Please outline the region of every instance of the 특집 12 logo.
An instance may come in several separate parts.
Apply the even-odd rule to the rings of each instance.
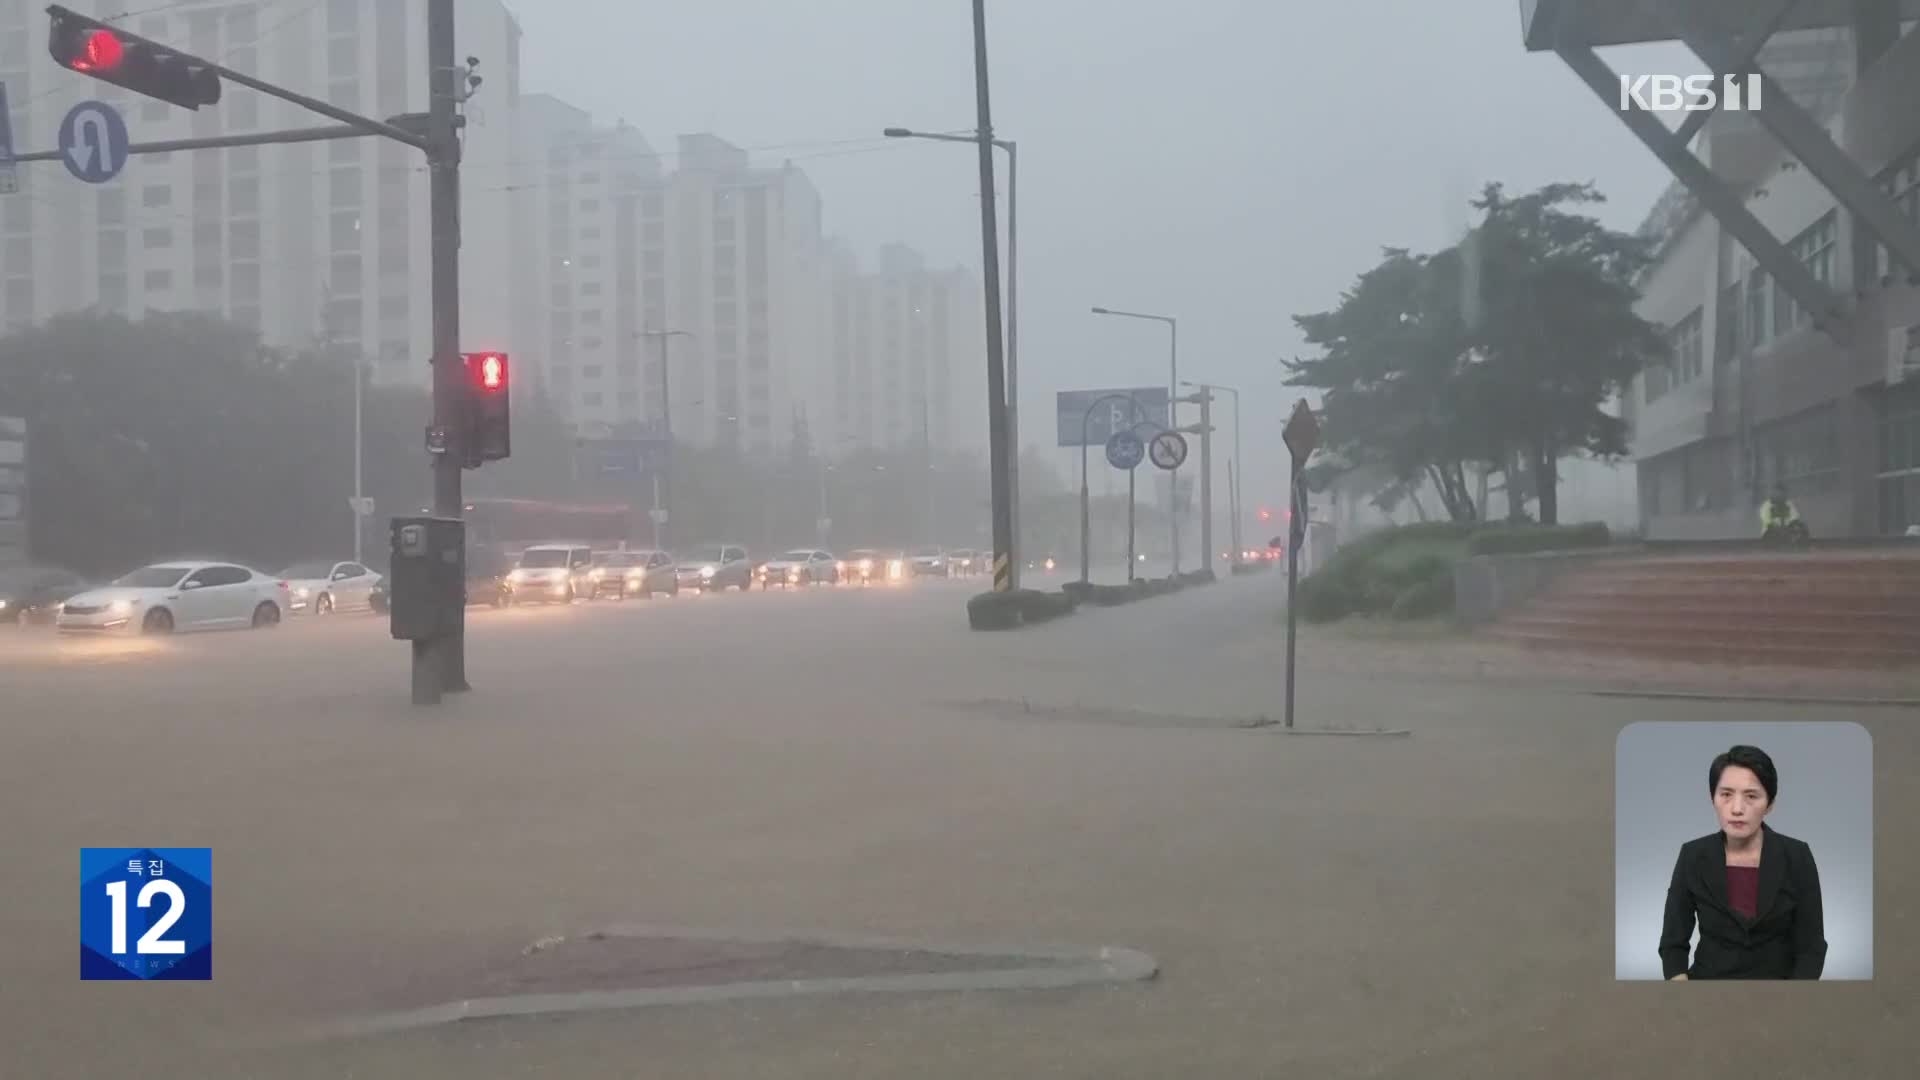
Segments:
[[[81,978],[85,980],[211,980],[210,848],[82,848],[80,853],[81,871],[80,920],[81,944]]]

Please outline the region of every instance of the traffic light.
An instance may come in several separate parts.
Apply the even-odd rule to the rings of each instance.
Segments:
[[[218,103],[222,88],[221,77],[204,62],[118,30],[108,24],[58,8],[50,9],[49,51],[54,61],[63,67],[187,109]]]
[[[469,420],[465,451],[467,468],[476,468],[485,462],[507,458],[510,454],[510,367],[508,355],[500,351],[462,354],[467,390]]]

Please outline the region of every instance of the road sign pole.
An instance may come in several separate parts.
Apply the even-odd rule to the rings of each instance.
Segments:
[[[1129,585],[1134,581],[1136,561],[1135,523],[1136,483],[1137,470],[1128,470],[1127,546],[1126,550],[1127,568],[1126,580]]]
[[[1290,729],[1294,728],[1296,669],[1297,608],[1296,603],[1298,575],[1298,546],[1290,533],[1287,547],[1288,569],[1287,596],[1286,600],[1287,624],[1285,707],[1285,727]],[[1302,481],[1302,459],[1292,458],[1289,498],[1293,500]]]
[[[1320,439],[1319,423],[1303,398],[1298,401],[1282,433],[1290,456],[1289,503],[1287,545],[1288,578],[1286,604],[1287,630],[1285,690],[1285,727],[1294,728],[1296,665],[1298,555],[1305,522],[1304,468]]]

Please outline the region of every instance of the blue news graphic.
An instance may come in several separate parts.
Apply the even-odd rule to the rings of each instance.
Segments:
[[[81,980],[211,980],[211,848],[84,848],[80,850]]]

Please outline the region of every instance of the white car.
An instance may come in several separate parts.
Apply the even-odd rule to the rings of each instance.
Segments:
[[[934,576],[947,577],[952,576],[947,554],[940,547],[924,547],[913,550],[908,559],[909,573],[913,576]]]
[[[760,570],[760,583],[763,590],[774,585],[789,586],[836,583],[839,579],[838,565],[831,554],[818,549],[795,549],[767,562]]]
[[[301,613],[328,614],[338,611],[363,611],[371,609],[370,595],[381,576],[361,564],[349,561],[334,562],[318,561],[290,566],[280,572],[279,577],[287,582],[290,592],[290,612]]]
[[[276,626],[290,606],[288,583],[232,563],[182,562],[151,565],[131,572],[108,585],[73,596],[63,603],[55,623],[57,631],[98,633],[122,631],[155,634],[182,631]]]

